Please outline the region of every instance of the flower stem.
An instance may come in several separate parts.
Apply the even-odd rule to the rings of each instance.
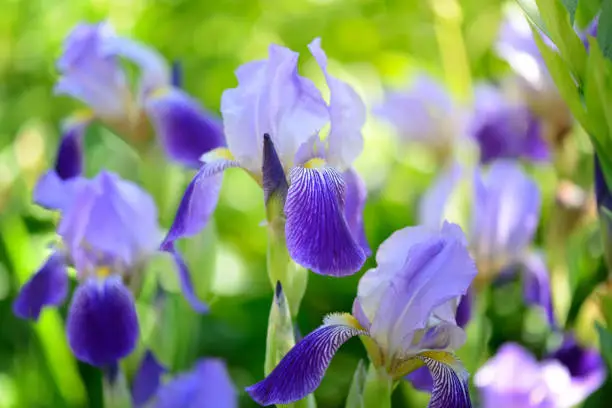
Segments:
[[[115,363],[115,365],[103,369],[103,384],[104,406],[106,408],[132,408],[132,404],[131,397],[125,377],[119,365]]]
[[[363,399],[363,408],[391,408],[391,396],[393,388],[393,380],[387,373],[383,367],[378,368],[371,364],[370,365],[364,386]]]

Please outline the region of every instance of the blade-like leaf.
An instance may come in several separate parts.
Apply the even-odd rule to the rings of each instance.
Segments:
[[[530,22],[535,26],[541,31],[547,35],[548,35],[546,28],[543,22],[535,0],[516,0],[517,3],[521,8]]]
[[[578,6],[578,0],[562,0],[562,1],[568,12],[570,16],[570,20],[572,24],[573,24]]]
[[[600,47],[603,53],[608,59],[612,59],[612,2],[608,1],[604,1],[602,4],[601,9],[597,31],[597,39]]]
[[[364,408],[363,398],[363,394],[367,373],[364,361],[360,360],[355,371],[352,382],[350,387],[349,392],[346,403],[345,408]]]
[[[600,347],[609,369],[612,368],[612,334],[609,329],[605,328],[596,322],[595,325],[599,335]]]

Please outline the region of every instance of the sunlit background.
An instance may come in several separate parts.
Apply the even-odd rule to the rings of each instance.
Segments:
[[[183,87],[212,111],[218,112],[222,90],[236,86],[234,71],[243,62],[266,57],[269,43],[279,43],[301,52],[300,71],[322,85],[324,79],[305,46],[318,36],[331,61],[330,72],[353,84],[370,108],[381,102],[384,88],[405,85],[413,74],[425,71],[447,85],[459,102],[469,106],[474,82],[502,80],[511,69],[492,52],[504,6],[501,0],[263,0],[67,1],[3,0],[0,15],[0,408],[27,407],[101,407],[101,382],[98,370],[75,361],[68,349],[64,331],[65,308],[44,311],[38,324],[15,319],[10,306],[19,288],[48,254],[48,244],[54,240],[55,214],[32,205],[31,192],[37,177],[52,164],[57,146],[60,120],[79,106],[72,100],[51,94],[56,77],[55,63],[63,39],[77,22],[108,19],[120,34],[136,38],[159,50],[169,61],[179,61],[183,68]],[[210,302],[212,313],[202,317],[193,313],[169,278],[165,285],[174,294],[164,308],[164,330],[154,329],[148,306],[139,305],[144,340],[154,332],[157,353],[175,371],[188,369],[198,356],[219,356],[226,360],[232,377],[240,390],[263,377],[266,330],[272,292],[265,269],[266,234],[261,225],[264,218],[262,190],[242,171],[228,171],[213,224],[183,247],[195,276],[199,294]],[[400,143],[391,127],[370,116],[365,129],[365,150],[355,165],[368,185],[369,197],[365,212],[366,233],[373,249],[398,228],[415,224],[418,199],[439,169],[433,156],[420,147]],[[168,227],[191,173],[156,156],[140,157],[130,144],[99,125],[89,130],[86,140],[86,169],[90,176],[105,167],[139,182],[156,198],[163,226]],[[468,327],[469,342],[459,354],[472,374],[484,359],[479,333],[489,333],[492,348],[507,340],[521,341],[540,353],[546,344],[548,331],[540,316],[511,300],[521,288],[512,286],[495,292],[491,308],[478,311]],[[327,312],[350,311],[360,273],[342,280],[312,274],[298,319],[299,332],[306,334],[319,325]],[[355,366],[366,354],[358,340],[352,340],[337,355],[316,395],[319,408],[343,407]],[[531,167],[544,195],[543,220],[555,215],[555,196],[559,183],[553,167]],[[394,394],[394,407],[425,406],[430,396],[413,390],[407,383],[400,385]],[[587,302],[579,317],[580,338],[590,344],[596,340],[593,323],[598,311]],[[568,308],[567,274],[555,275],[556,306],[564,314]],[[590,188],[590,166],[572,176],[573,181]],[[577,134],[575,146],[582,155],[590,152]],[[481,330],[484,313],[496,323],[487,330]],[[256,405],[241,391],[241,407]],[[136,368],[137,358],[127,359],[128,375]],[[596,394],[587,404],[596,407],[605,394]],[[569,250],[577,251],[586,246],[583,236]],[[539,229],[538,242],[543,246],[547,231]],[[374,264],[371,258],[363,270]]]

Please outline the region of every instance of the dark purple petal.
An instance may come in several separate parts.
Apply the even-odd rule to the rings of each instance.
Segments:
[[[596,153],[594,153],[594,181],[595,193],[598,209],[602,206],[609,210],[612,210],[612,194],[609,189],[602,170],[601,165]]]
[[[287,248],[292,258],[299,264],[319,274],[337,276],[344,276],[352,274],[359,270],[365,261],[365,253],[352,235],[344,215],[344,203],[345,185],[341,174],[331,167],[311,168],[295,167],[290,174],[290,185],[285,207]]]
[[[287,404],[302,399],[318,387],[333,357],[341,345],[352,337],[365,333],[351,326],[339,325],[323,325],[306,336],[289,351],[274,370],[263,381],[246,388],[247,393],[260,405],[267,406],[274,404]]]
[[[197,298],[194,289],[193,284],[188,267],[178,251],[173,246],[163,249],[167,252],[171,254],[177,268],[177,271],[183,296],[194,310],[199,313],[204,313],[208,312],[208,306]]]
[[[201,231],[207,224],[216,206],[221,188],[222,178],[221,172],[227,168],[232,167],[237,167],[238,163],[234,161],[222,159],[203,164],[188,186],[179,205],[175,218],[161,246],[161,249],[171,249],[175,240],[195,235]]]
[[[195,368],[191,371],[177,376],[159,390],[153,408],[238,408],[238,402],[237,393],[223,361],[216,359],[210,358],[198,361]]]
[[[83,169],[83,149],[82,144],[85,131],[90,122],[91,117],[77,117],[70,118],[63,124],[63,134],[57,154],[55,166],[55,171],[60,179],[64,180],[76,177],[82,175]]]
[[[106,366],[114,363],[130,354],[136,345],[139,333],[138,321],[133,297],[129,290],[123,284],[118,276],[112,276],[103,280],[92,278],[79,285],[74,293],[67,317],[67,332],[69,345],[78,359],[96,366]]]
[[[363,218],[363,213],[367,196],[367,190],[364,182],[356,171],[352,168],[342,173],[346,188],[345,204],[344,215],[352,235],[360,245],[366,256],[371,256],[371,251],[365,233]]]
[[[537,253],[530,253],[523,262],[523,291],[525,302],[529,305],[534,305],[542,307],[546,314],[548,321],[551,326],[556,326],[553,307],[550,283],[549,272],[542,255]]]
[[[471,287],[469,288],[465,295],[462,295],[459,302],[456,313],[456,322],[459,327],[464,328],[468,324],[471,319],[472,311],[472,305],[474,301]]]
[[[167,88],[149,98],[146,103],[147,112],[158,136],[169,157],[174,160],[190,167],[196,168],[201,165],[200,158],[204,153],[225,145],[221,121],[208,112],[194,99],[178,88]]]
[[[13,304],[13,313],[21,318],[37,320],[43,307],[50,306],[60,306],[64,301],[68,292],[69,281],[63,256],[56,252],[48,258],[42,266],[21,289]]]
[[[429,369],[433,379],[433,385],[432,396],[427,408],[471,408],[472,406],[469,394],[468,381],[468,375],[464,368],[457,363],[451,364],[434,359],[424,355],[420,355],[416,357],[421,359]]]
[[[161,384],[161,378],[163,374],[167,372],[166,367],[159,363],[151,351],[147,350],[139,367],[135,375],[132,386],[132,398],[134,406],[141,407],[154,396]]]
[[[431,393],[433,389],[434,383],[433,378],[428,368],[424,366],[420,368],[405,376],[405,379],[410,382],[415,389],[426,392]]]
[[[288,189],[288,185],[282,165],[269,134],[264,134],[263,158],[262,173],[264,196],[265,203],[267,208],[271,197],[280,200],[281,206],[281,210],[284,205]]]
[[[182,64],[180,61],[176,60],[172,62],[171,71],[171,85],[176,88],[180,89],[182,88],[183,80],[183,69]]]

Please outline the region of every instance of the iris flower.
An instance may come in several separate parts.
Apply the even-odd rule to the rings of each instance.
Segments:
[[[497,159],[513,159],[524,158],[534,161],[545,161],[550,158],[549,149],[547,144],[543,137],[540,120],[535,116],[527,105],[510,101],[503,95],[502,91],[491,85],[482,84],[475,89],[475,100],[474,109],[470,123],[470,133],[480,148],[480,161],[485,164]]]
[[[238,408],[238,402],[237,393],[223,361],[215,358],[198,359],[192,370],[179,374],[166,383],[162,385],[162,377],[168,370],[159,363],[151,352],[147,351],[135,376],[132,388],[133,403],[136,408],[144,407],[157,408]]]
[[[67,333],[69,345],[78,359],[97,366],[109,366],[128,355],[135,347],[139,332],[133,292],[139,291],[147,263],[158,251],[162,236],[157,219],[157,210],[153,199],[135,184],[121,179],[115,174],[104,171],[91,180],[76,176],[56,184],[54,189],[39,189],[36,199],[45,206],[60,211],[61,219],[57,231],[62,240],[41,267],[22,288],[13,305],[16,316],[37,320],[43,307],[60,306],[69,294],[68,266],[74,266],[78,284],[73,294],[67,317]],[[195,296],[187,268],[179,254],[175,251],[172,255],[176,264],[185,297],[197,311],[203,312],[207,308]],[[56,167],[61,173],[70,170],[63,167],[61,154]],[[44,188],[51,185],[43,183]]]
[[[299,264],[317,273],[338,276],[351,274],[360,269],[370,251],[363,232],[362,215],[366,192],[364,184],[351,165],[363,148],[362,128],[365,121],[365,107],[358,95],[349,85],[331,76],[327,69],[327,58],[320,46],[320,39],[315,39],[308,47],[323,72],[330,91],[330,103],[326,104],[319,91],[310,80],[299,75],[297,71],[298,54],[284,47],[270,45],[268,59],[247,63],[237,69],[238,86],[223,93],[221,105],[224,129],[228,147],[216,149],[204,155],[202,159],[204,163],[188,187],[180,204],[173,224],[164,243],[165,248],[172,247],[175,240],[195,234],[205,226],[216,206],[223,170],[233,167],[240,167],[246,171],[264,188],[267,202],[272,191],[280,195],[284,208],[286,244],[290,255]],[[324,139],[319,132],[326,124],[330,125],[329,133]]]
[[[521,168],[517,162],[508,160],[497,160],[489,166],[479,166],[472,174],[456,163],[440,175],[421,200],[419,217],[422,223],[431,227],[438,226],[449,212],[449,207],[453,202],[454,194],[458,194],[462,182],[467,181],[472,187],[469,199],[471,204],[470,215],[470,224],[468,237],[470,250],[477,263],[480,275],[484,278],[498,277],[501,281],[518,274],[522,276],[525,301],[529,304],[542,306],[550,323],[554,325],[554,320],[548,272],[545,261],[541,253],[530,249],[539,220],[541,204],[541,197],[537,185]]]
[[[434,79],[424,74],[419,74],[413,80],[409,87],[399,90],[392,90],[385,92],[385,99],[382,104],[374,109],[374,114],[393,125],[403,140],[418,142],[442,153],[448,153],[449,148],[453,146],[456,140],[462,136],[465,131],[465,119],[462,111],[452,98],[443,85]]]
[[[203,109],[198,102],[172,84],[172,72],[165,60],[154,50],[133,40],[117,36],[109,24],[103,22],[95,24],[78,24],[65,40],[62,54],[57,63],[60,76],[54,90],[56,95],[68,95],[84,103],[88,108],[85,113],[80,113],[72,117],[64,128],[64,138],[81,139],[88,124],[94,119],[98,120],[120,134],[138,142],[146,139],[152,127],[170,158],[189,167],[198,167],[200,155],[224,144],[220,122]],[[136,89],[132,89],[121,63],[121,57],[135,64],[141,72]]]
[[[441,229],[433,230],[423,227],[410,227],[397,231],[380,246],[376,258],[378,266],[366,272],[359,282],[358,293],[353,306],[353,314],[333,314],[326,317],[323,324],[296,344],[265,379],[246,390],[260,405],[283,404],[298,400],[317,389],[331,360],[341,345],[354,336],[361,336],[374,366],[385,370],[391,379],[396,380],[425,365],[432,374],[434,384],[430,407],[471,407],[467,384],[468,374],[453,353],[465,342],[465,332],[456,324],[455,317],[458,300],[466,291],[477,272],[466,246],[467,242],[461,229],[455,224],[445,223]]]
[[[475,383],[480,393],[483,408],[511,408],[515,407],[534,408],[556,408],[573,407],[580,403],[601,386],[606,376],[606,370],[602,359],[596,350],[580,347],[571,336],[567,336],[560,348],[542,361],[537,361],[534,356],[517,344],[507,343],[500,348],[495,356],[486,363],[475,375]]]

